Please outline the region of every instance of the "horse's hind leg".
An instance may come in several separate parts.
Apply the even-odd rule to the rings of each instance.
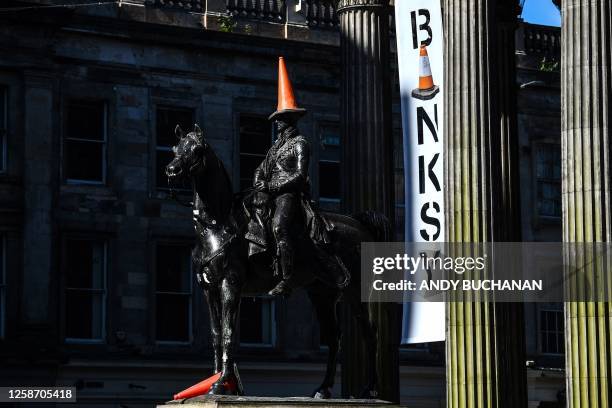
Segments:
[[[368,365],[367,366],[368,383],[359,397],[366,398],[376,398],[378,395],[377,386],[377,354],[374,350],[377,350],[377,329],[370,319],[368,304],[361,302],[359,288],[352,286],[345,293],[346,299],[350,306],[353,317],[359,324],[367,346],[367,350],[374,351],[367,354]]]
[[[341,334],[338,323],[336,309],[339,296],[339,292],[327,289],[328,293],[318,291],[316,287],[308,290],[309,297],[316,310],[321,332],[322,343],[329,347],[327,362],[326,373],[323,381],[319,387],[315,389],[312,396],[321,399],[327,399],[332,397],[331,389],[334,385],[336,372],[337,358],[339,347]]]

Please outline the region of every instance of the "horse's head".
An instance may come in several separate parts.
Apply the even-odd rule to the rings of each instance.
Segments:
[[[193,131],[185,134],[178,124],[175,129],[175,133],[179,141],[177,145],[173,147],[174,157],[172,161],[167,165],[165,170],[169,183],[175,182],[192,177],[204,170],[206,164],[205,155],[208,146],[204,139],[202,129],[196,124]]]

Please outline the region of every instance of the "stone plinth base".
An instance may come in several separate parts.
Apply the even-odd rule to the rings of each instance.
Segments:
[[[176,408],[248,408],[252,407],[265,408],[283,408],[287,407],[298,408],[349,408],[353,407],[366,408],[393,408],[398,407],[389,402],[380,400],[364,399],[318,399],[302,397],[291,397],[287,398],[271,397],[222,396],[213,396],[206,395],[183,400],[170,401],[163,405],[158,405],[158,408],[169,408],[176,405]]]

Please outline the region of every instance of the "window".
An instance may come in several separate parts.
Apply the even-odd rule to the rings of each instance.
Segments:
[[[155,299],[156,305],[156,340],[160,342],[187,343],[192,340],[191,307],[192,285],[191,260],[191,246],[183,245],[159,244],[157,250]]]
[[[340,211],[341,203],[341,173],[340,162],[341,158],[340,137],[339,126],[326,124],[321,126],[319,130],[320,149],[319,166],[319,202],[322,209],[329,211]]]
[[[537,208],[539,216],[557,217],[561,217],[561,152],[560,145],[551,143],[545,143],[536,145],[536,169],[537,191]]]
[[[7,293],[6,286],[6,251],[5,238],[2,236],[0,236],[0,338],[5,338],[6,316],[6,297]]]
[[[244,346],[274,346],[276,341],[275,303],[273,298],[265,296],[257,297],[243,298],[241,303],[240,324],[240,343]]]
[[[179,125],[186,133],[192,130],[194,125],[194,110],[187,108],[163,106],[158,106],[156,113],[156,186],[161,189],[168,188],[167,178],[165,172],[165,168],[172,160],[174,156],[171,148],[177,144],[177,139],[175,133],[176,126]]]
[[[564,314],[562,310],[540,310],[540,348],[542,353],[553,354],[564,354]]]
[[[65,334],[67,341],[94,341],[101,342],[105,339],[106,287],[107,251],[105,242],[91,239],[66,239],[65,244]]]
[[[240,156],[239,158],[240,190],[244,190],[252,186],[254,171],[264,159],[268,150],[272,146],[273,135],[272,124],[264,117],[241,114],[239,120]]]
[[[104,102],[96,101],[72,100],[67,103],[63,153],[64,167],[64,178],[70,182],[101,184],[106,182],[106,151],[107,133],[106,106]]]
[[[6,171],[7,152],[8,120],[8,96],[7,89],[3,87],[0,87],[0,172]]]

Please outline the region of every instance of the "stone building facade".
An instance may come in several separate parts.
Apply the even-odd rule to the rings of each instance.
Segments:
[[[560,28],[528,24],[521,24],[517,33],[517,88],[519,147],[520,160],[522,240],[528,242],[561,242],[562,225],[561,220],[561,107],[560,75],[561,33]],[[525,305],[525,325],[530,404],[535,407],[543,400],[542,407],[564,406],[565,394],[563,303],[534,303]]]
[[[0,10],[0,360],[0,383],[8,385],[76,384],[81,402],[102,406],[149,406],[210,373],[208,317],[205,301],[190,271],[189,253],[193,240],[190,210],[170,199],[162,167],[168,162],[176,123],[188,130],[197,122],[230,173],[236,192],[250,183],[252,172],[274,138],[267,117],[276,107],[276,56],[285,55],[299,104],[309,110],[300,127],[310,140],[313,154],[310,171],[314,197],[323,209],[341,210],[339,106],[339,37],[334,9],[316,0],[256,1],[216,0],[122,0],[87,7],[77,0],[74,7],[57,7],[57,0],[7,1]],[[315,318],[304,293],[296,292],[290,299],[244,298],[240,328],[240,370],[248,392],[264,395],[308,395],[322,378],[325,358]],[[559,135],[559,75],[540,66],[551,45],[546,42],[522,42],[535,27],[524,25],[519,32],[519,129],[521,133],[523,219],[524,240],[554,240],[561,229],[556,212],[555,161]],[[412,406],[433,407],[444,406],[444,347],[438,344],[402,349],[401,386],[402,401]],[[534,361],[531,380],[534,401],[549,400],[563,382],[552,374],[562,358],[542,347],[543,332],[540,306],[528,306],[528,351]],[[393,124],[397,197],[403,198],[401,129],[398,87],[394,78]],[[403,224],[402,202],[397,203],[398,226]]]

